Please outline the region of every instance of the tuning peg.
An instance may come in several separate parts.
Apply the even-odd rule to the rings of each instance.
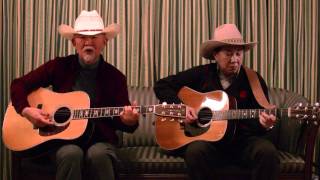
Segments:
[[[163,102],[162,105],[165,106],[167,105],[167,102]]]
[[[161,118],[162,123],[163,122],[166,121],[166,118]]]
[[[174,121],[176,119],[172,118],[171,117],[170,121]]]
[[[314,125],[318,126],[318,122],[317,121],[313,121]]]
[[[318,103],[317,101],[315,104],[315,106],[319,107],[320,105],[319,101]]]
[[[179,109],[180,107],[180,109],[185,105],[182,103],[181,102],[178,106]]]

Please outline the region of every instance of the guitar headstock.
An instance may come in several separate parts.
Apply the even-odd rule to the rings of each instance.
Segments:
[[[320,119],[320,103],[318,102],[312,105],[305,104],[299,103],[295,106],[291,108],[290,113],[290,117],[296,118],[300,120],[305,120],[308,122],[314,122],[317,126]]]
[[[154,113],[159,116],[169,117],[180,118],[185,118],[186,114],[186,106],[182,104],[172,104],[162,103],[164,104],[155,105],[155,109]]]

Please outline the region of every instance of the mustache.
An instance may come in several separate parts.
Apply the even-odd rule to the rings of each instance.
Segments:
[[[93,50],[91,51],[95,50],[93,46],[86,46],[82,49],[85,51],[90,51]]]

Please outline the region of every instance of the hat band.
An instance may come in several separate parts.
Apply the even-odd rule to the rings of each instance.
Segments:
[[[221,40],[221,42],[230,43],[244,43],[243,39],[224,39],[226,40]]]
[[[102,29],[85,29],[83,30],[78,30],[75,32],[82,32],[95,31],[102,31]]]

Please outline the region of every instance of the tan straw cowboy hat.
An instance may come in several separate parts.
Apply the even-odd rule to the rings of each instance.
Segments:
[[[105,33],[107,39],[109,40],[115,37],[120,31],[120,25],[116,24],[112,24],[106,27],[104,25],[103,21],[101,17],[97,12],[96,10],[91,11],[87,11],[83,10],[80,14],[75,21],[74,26],[74,28],[68,25],[63,24],[59,26],[58,30],[61,35],[62,36],[70,40],[72,40],[74,34],[89,35],[94,35],[102,33]]]
[[[200,55],[205,58],[210,59],[214,58],[212,56],[213,50],[219,47],[224,46],[231,45],[235,45],[244,46],[244,50],[248,50],[254,47],[257,43],[258,42],[251,42],[245,43],[241,34],[235,24],[226,24],[219,26],[215,29],[214,33],[213,38],[209,40],[202,43],[200,50]]]

